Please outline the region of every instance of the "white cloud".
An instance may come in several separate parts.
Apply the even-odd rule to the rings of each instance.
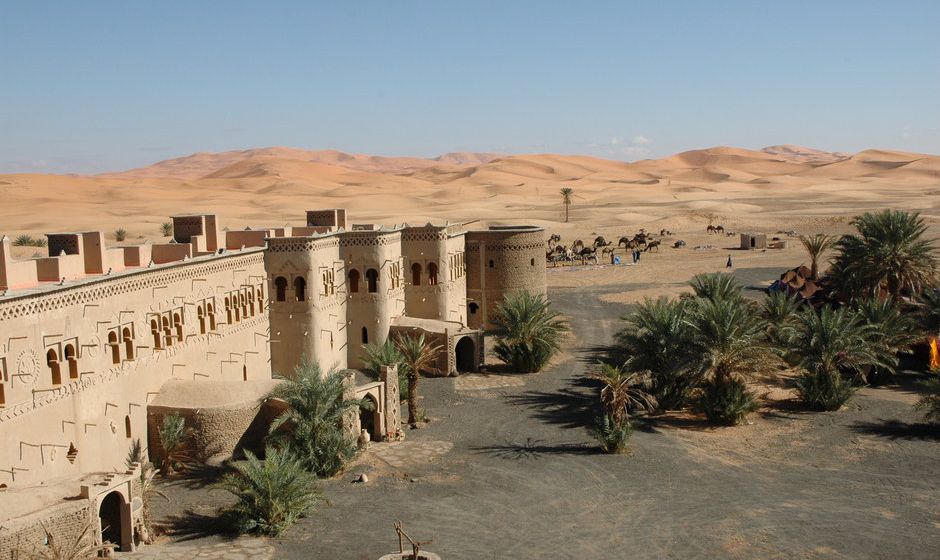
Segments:
[[[650,139],[642,135],[635,135],[632,140],[632,144],[636,146],[645,146],[651,143]]]

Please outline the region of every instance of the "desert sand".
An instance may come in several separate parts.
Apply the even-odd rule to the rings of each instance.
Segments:
[[[228,229],[302,223],[304,209],[346,207],[355,222],[409,223],[478,221],[472,227],[495,223],[531,222],[561,235],[565,244],[603,234],[608,239],[634,233],[641,227],[657,233],[665,227],[677,234],[664,242],[660,253],[645,255],[642,267],[597,268],[588,273],[552,271],[549,276],[552,286],[623,282],[622,274],[632,274],[631,283],[676,285],[701,270],[720,269],[738,238],[705,235],[705,226],[712,222],[736,232],[794,230],[803,233],[848,231],[850,218],[866,210],[893,207],[920,211],[932,226],[940,225],[940,156],[870,149],[851,155],[782,144],[759,151],[725,147],[689,151],[661,159],[624,162],[574,155],[540,154],[504,156],[490,153],[451,153],[436,158],[386,157],[284,148],[267,148],[218,153],[200,153],[136,169],[93,176],[32,174],[0,174],[0,233],[40,235],[53,230],[105,230],[113,243],[113,231],[121,227],[128,231],[127,243],[160,238],[159,226],[169,215],[181,213],[216,213]],[[794,266],[802,262],[801,250],[792,243],[783,251],[735,253],[735,267]],[[569,224],[565,223],[559,190],[563,185],[575,189]],[[29,257],[43,248],[17,248],[17,256]],[[685,249],[671,249],[671,241],[682,238],[689,244]],[[709,244],[715,249],[695,250],[696,246]]]

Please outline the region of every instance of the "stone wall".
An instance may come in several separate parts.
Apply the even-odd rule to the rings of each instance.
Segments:
[[[45,529],[63,542],[74,542],[95,514],[91,500],[80,499],[57,505],[18,519],[5,521],[0,530],[0,560],[21,560],[32,557],[30,554],[44,547],[46,538]],[[92,530],[88,536],[89,541],[96,538],[96,531]]]

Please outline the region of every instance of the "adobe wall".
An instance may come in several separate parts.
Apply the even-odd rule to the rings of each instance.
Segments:
[[[98,515],[94,510],[92,500],[85,499],[66,502],[19,519],[5,521],[0,530],[0,560],[20,560],[24,558],[32,558],[31,553],[45,548],[45,529],[63,542],[74,542],[84,529],[92,515]],[[96,535],[92,531],[88,536],[89,540],[94,539]]]
[[[344,277],[347,295],[346,326],[348,334],[348,366],[356,368],[363,367],[365,354],[362,347],[365,342],[383,344],[388,337],[391,319],[402,314],[405,308],[404,280],[401,231],[377,231],[351,231],[339,235],[340,255],[345,266]],[[358,292],[353,292],[349,284],[349,277],[353,270],[359,273]],[[376,291],[370,293],[368,276],[371,269],[377,272]]]
[[[406,227],[402,233],[402,250],[404,258],[403,272],[405,279],[405,312],[408,316],[466,323],[466,278],[465,255],[465,233],[452,227],[428,226],[421,227]],[[436,280],[432,279],[431,270],[432,262],[436,270]]]
[[[526,290],[534,294],[547,294],[547,282],[544,261],[544,229],[533,226],[495,226],[485,230],[469,231],[466,235],[467,295],[468,307],[467,324],[472,328],[491,329],[496,305],[509,293]]]
[[[341,285],[343,278],[343,263],[340,255],[339,240],[335,235],[321,238],[299,237],[269,238],[264,257],[268,288],[270,292],[270,311],[272,371],[290,377],[303,356],[316,360],[324,373],[334,367],[347,368],[346,297]],[[283,301],[278,301],[277,281],[282,277],[286,285]],[[304,299],[299,302],[296,296],[296,286],[299,279],[304,282]]]
[[[146,405],[170,378],[233,380],[270,378],[265,278],[262,251],[257,249],[97,278],[36,293],[0,299],[0,468],[0,483],[10,486],[29,485],[54,477],[74,477],[86,472],[123,470],[127,451],[134,438],[146,439]]]

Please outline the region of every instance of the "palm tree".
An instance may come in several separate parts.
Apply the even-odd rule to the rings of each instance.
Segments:
[[[569,187],[564,187],[560,189],[560,193],[563,199],[563,203],[565,207],[565,222],[568,223],[569,219],[569,208],[572,201],[573,193],[573,189]]]
[[[787,326],[793,324],[802,305],[802,301],[795,296],[782,291],[775,291],[768,294],[766,298],[760,303],[760,312],[767,326],[768,339],[777,344],[782,344],[781,334]]]
[[[355,438],[344,430],[342,424],[346,415],[362,405],[360,401],[346,397],[343,374],[333,369],[324,376],[318,364],[310,361],[304,356],[295,370],[294,377],[279,384],[272,392],[272,397],[284,400],[289,408],[274,420],[269,428],[270,442],[291,452],[313,473],[321,477],[331,476],[340,470],[343,466],[356,452]]]
[[[921,383],[926,390],[928,392],[915,403],[915,409],[920,410],[925,410],[925,416],[928,421],[940,422],[940,377],[935,376]]]
[[[561,338],[569,330],[566,324],[557,313],[551,311],[549,302],[543,294],[533,295],[527,291],[507,295],[504,300],[497,304],[493,322],[498,333],[494,351],[495,356],[518,372],[527,373],[540,371],[560,349]]]
[[[684,299],[671,300],[662,297],[656,300],[646,299],[628,316],[624,317],[625,325],[617,335],[617,349],[626,360],[626,365],[631,371],[648,372],[651,376],[651,392],[655,397],[661,409],[670,410],[681,408],[687,404],[695,382],[689,372],[689,329],[685,320],[691,303]]]
[[[928,226],[919,214],[902,211],[885,210],[877,213],[867,213],[855,218],[851,223],[858,231],[858,235],[845,235],[834,245],[838,251],[829,274],[843,290],[848,300],[860,296],[885,296],[897,299],[905,293],[916,297],[927,287],[934,285],[938,262],[934,240],[923,238]]]
[[[377,343],[371,343],[363,345],[363,349],[366,353],[365,362],[365,372],[370,375],[375,379],[379,378],[381,366],[397,366],[399,382],[399,395],[401,400],[406,400],[408,397],[407,366],[404,362],[404,358],[392,339],[390,338],[381,344]]]
[[[430,368],[443,347],[425,340],[425,336],[422,334],[418,336],[400,335],[396,339],[395,344],[402,356],[403,361],[407,368],[408,382],[408,422],[411,427],[417,427],[418,418],[417,411],[417,389],[420,372]]]
[[[834,246],[838,239],[834,236],[819,233],[812,236],[799,235],[799,240],[806,250],[811,262],[811,279],[818,279],[818,263],[823,254]]]
[[[760,314],[756,304],[742,299],[729,298],[721,299],[696,298],[686,320],[690,331],[689,351],[694,358],[693,367],[696,378],[702,382],[702,393],[698,406],[712,422],[735,424],[743,420],[746,414],[756,408],[755,396],[746,390],[746,380],[754,373],[773,365],[774,351],[766,339],[766,325]]]
[[[241,533],[251,532],[264,535],[277,536],[310,510],[323,497],[315,482],[315,476],[306,470],[304,461],[286,449],[267,447],[264,460],[256,458],[249,450],[245,452],[247,461],[234,463],[235,472],[228,473],[216,486],[233,494],[238,500],[230,507],[225,516],[235,530]]]
[[[649,374],[641,372],[631,371],[624,365],[619,366],[603,363],[595,370],[589,371],[584,375],[589,379],[601,382],[602,386],[600,399],[605,411],[605,415],[614,423],[618,424],[628,419],[632,410],[639,410],[650,411],[655,409],[657,405],[655,397],[646,391],[651,381]]]
[[[158,429],[161,443],[163,447],[163,453],[160,470],[164,477],[169,476],[177,470],[185,469],[187,463],[191,458],[187,450],[192,430],[186,426],[185,419],[180,413],[174,413],[164,417]]]
[[[856,391],[851,381],[843,376],[844,371],[860,372],[866,365],[883,364],[886,360],[873,340],[874,328],[849,308],[835,308],[826,306],[818,311],[810,308],[799,313],[794,324],[786,327],[785,332],[791,362],[805,371],[796,380],[796,389],[802,400],[812,408],[819,410],[838,410]]]
[[[922,338],[917,321],[912,316],[903,313],[898,304],[889,299],[868,298],[857,302],[857,312],[861,320],[872,328],[870,343],[877,352],[878,363],[867,364],[860,371],[860,377],[863,382],[867,382],[873,377],[884,379],[894,375],[899,362],[898,353],[909,353],[912,345]]]
[[[694,292],[696,297],[715,300],[724,299],[739,300],[742,296],[742,287],[733,274],[719,273],[702,273],[696,275],[691,279],[690,284]]]

